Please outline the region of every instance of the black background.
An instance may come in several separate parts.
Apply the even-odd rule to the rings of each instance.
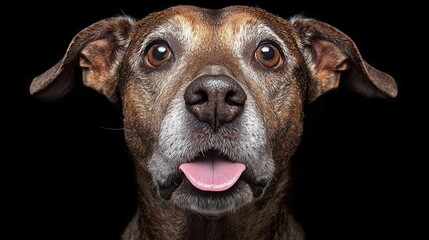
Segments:
[[[132,162],[127,153],[121,129],[121,115],[104,97],[85,87],[79,87],[58,102],[44,103],[31,98],[28,93],[28,87],[33,77],[48,69],[62,57],[72,37],[82,29],[103,18],[124,14],[140,18],[153,11],[177,4],[195,4],[206,7],[220,7],[235,3],[262,7],[286,18],[295,14],[303,14],[326,22],[340,29],[354,40],[367,62],[395,77],[399,87],[399,96],[391,101],[364,98],[346,89],[339,89],[323,96],[307,108],[304,134],[301,145],[293,159],[293,185],[290,203],[293,212],[306,231],[309,239],[428,239],[429,192],[427,167],[427,100],[425,96],[428,78],[427,26],[429,20],[424,6],[410,1],[379,5],[363,2],[302,2],[244,1],[170,1],[119,3],[96,3],[91,7],[89,2],[59,2],[55,4],[29,4],[14,2],[8,7],[2,7],[1,26],[2,69],[0,103],[0,239],[112,239],[116,240],[135,210],[134,182]]]

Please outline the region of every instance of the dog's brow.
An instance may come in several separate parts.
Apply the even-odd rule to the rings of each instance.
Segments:
[[[255,44],[259,44],[260,42],[265,40],[272,41],[279,45],[284,55],[289,56],[291,55],[287,45],[284,42],[277,34],[274,30],[267,25],[263,23],[259,23],[253,24],[248,23],[239,26],[238,30],[231,39],[231,46],[233,46],[235,52],[242,52],[242,48],[246,47],[249,42],[255,42]]]
[[[153,30],[146,38],[142,44],[140,52],[151,42],[158,39],[164,39],[170,37],[174,38],[180,42],[185,51],[189,51],[191,44],[191,40],[195,39],[191,37],[194,35],[194,31],[193,26],[183,17],[179,15],[174,17],[163,23]]]

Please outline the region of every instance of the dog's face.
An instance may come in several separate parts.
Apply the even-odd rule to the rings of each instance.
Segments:
[[[121,103],[123,111],[126,140],[135,160],[139,176],[139,186],[143,188],[150,184],[152,194],[161,201],[208,215],[216,215],[235,210],[266,195],[270,187],[287,182],[288,161],[299,143],[302,130],[303,107],[325,92],[337,87],[340,80],[356,91],[370,97],[392,97],[396,95],[396,85],[391,77],[375,69],[363,61],[353,41],[335,28],[312,19],[294,18],[287,20],[256,8],[237,6],[216,10],[203,9],[189,6],[179,6],[151,14],[138,22],[126,17],[112,18],[98,22],[83,30],[74,38],[64,58],[55,66],[34,80],[30,91],[47,99],[55,99],[65,94],[73,84],[73,75],[80,66],[83,72],[82,79],[84,84],[104,94],[110,101]]]
[[[156,25],[150,24],[150,29],[146,29],[147,22],[141,21],[137,23],[141,36],[131,43],[126,58],[132,73],[123,86],[125,125],[128,140],[132,143],[138,143],[132,152],[141,152],[140,146],[151,146],[151,153],[137,157],[151,175],[153,183],[162,197],[179,205],[206,214],[217,214],[235,209],[261,196],[263,190],[276,174],[276,165],[273,154],[274,139],[279,132],[287,133],[285,148],[277,149],[284,152],[293,150],[301,129],[301,103],[304,90],[294,72],[303,60],[296,50],[297,44],[272,30],[268,23],[279,20],[271,16],[257,15],[234,8],[218,11],[184,8],[174,10],[164,18],[152,17],[146,21],[158,21]],[[296,127],[287,130],[285,122],[289,122]],[[152,143],[147,141],[149,135]]]

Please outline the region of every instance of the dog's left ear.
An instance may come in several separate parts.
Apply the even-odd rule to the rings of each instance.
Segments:
[[[303,47],[304,54],[307,59],[312,76],[307,95],[307,101],[311,102],[324,93],[339,86],[340,80],[345,82],[343,84],[366,97],[391,98],[397,96],[397,86],[395,80],[389,75],[374,68],[363,60],[354,42],[344,33],[330,25],[310,18],[296,18],[291,20],[293,25],[300,35]]]

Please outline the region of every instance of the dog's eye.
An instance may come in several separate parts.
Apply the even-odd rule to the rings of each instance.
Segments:
[[[271,68],[277,67],[282,61],[281,53],[280,52],[278,48],[274,45],[270,43],[262,43],[257,49],[255,53],[255,56],[258,61],[259,62],[266,67]]]
[[[158,43],[153,45],[152,45],[147,52],[145,59],[148,65],[154,67],[158,67],[162,65],[164,63],[171,58],[171,51],[168,45],[164,43]]]

